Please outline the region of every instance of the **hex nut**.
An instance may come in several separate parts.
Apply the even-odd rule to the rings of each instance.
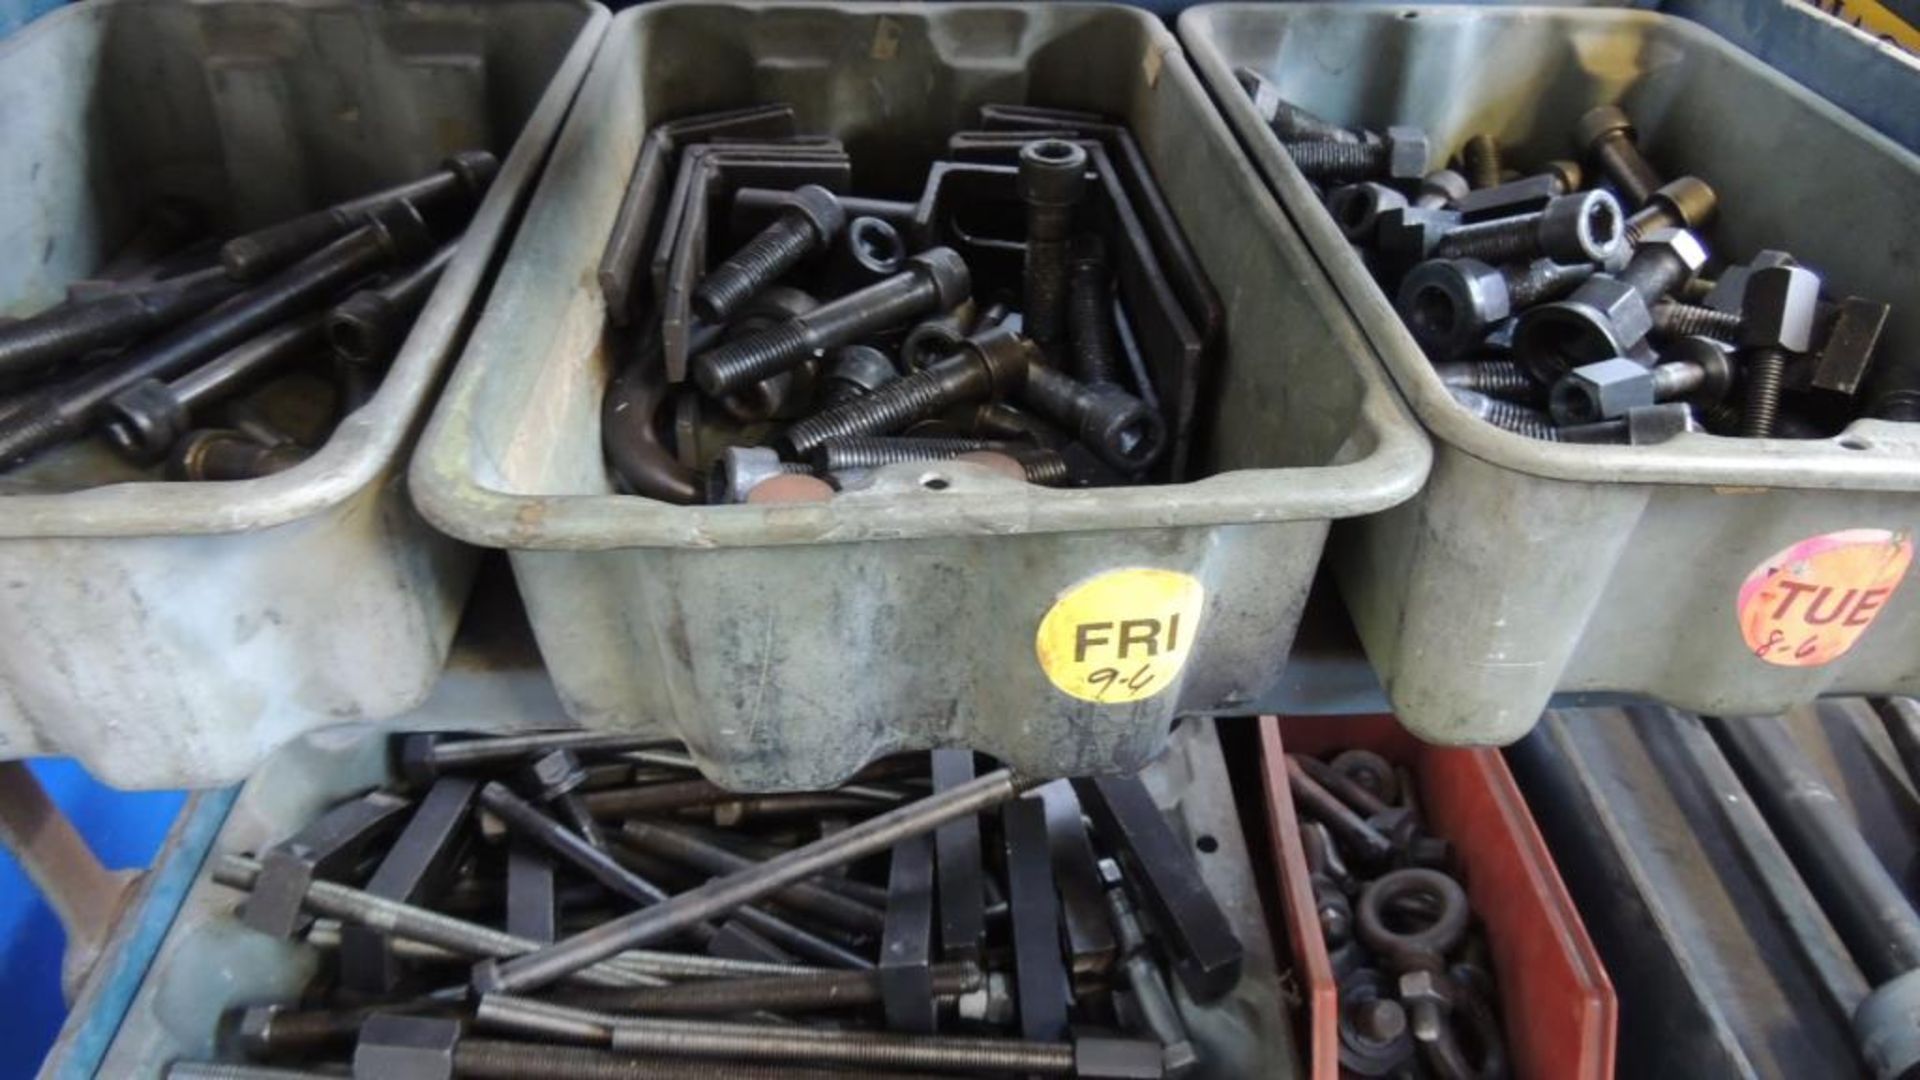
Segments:
[[[986,973],[984,984],[979,989],[961,994],[956,999],[957,1014],[961,1019],[995,1025],[1005,1024],[1014,1017],[1014,1003],[1006,974],[995,972]]]
[[[1538,305],[1522,312],[1514,325],[1513,351],[1517,360],[1537,381],[1551,385],[1575,368],[1625,354],[1645,338],[1652,326],[1652,313],[1638,292],[1612,276],[1596,273],[1564,300]]]
[[[1549,407],[1556,422],[1563,424],[1583,424],[1624,416],[1633,408],[1654,403],[1656,394],[1655,380],[1651,370],[1632,360],[1617,357],[1577,367],[1552,386]]]
[[[771,447],[731,446],[724,450],[709,476],[708,501],[715,504],[744,502],[748,494],[763,481],[786,472],[778,452]]]
[[[1678,260],[1685,270],[1688,278],[1697,273],[1708,261],[1708,254],[1696,235],[1687,229],[1668,228],[1654,231],[1645,236],[1635,253],[1635,258],[1639,258],[1649,251],[1660,251]]]
[[[1802,354],[1811,348],[1821,285],[1819,275],[1801,267],[1767,267],[1754,270],[1747,277],[1741,308],[1741,345],[1746,348],[1776,349]]]

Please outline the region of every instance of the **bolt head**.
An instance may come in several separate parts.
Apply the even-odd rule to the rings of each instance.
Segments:
[[[720,504],[744,502],[748,494],[763,481],[784,473],[779,453],[771,447],[731,446],[723,451],[709,475],[708,503]]]
[[[1577,191],[1584,185],[1585,173],[1578,161],[1566,159],[1556,159],[1547,162],[1541,169],[1542,174],[1551,177],[1558,186],[1561,193],[1569,193]]]
[[[1676,259],[1684,268],[1689,278],[1708,262],[1708,254],[1696,235],[1686,229],[1659,229],[1644,237],[1635,253],[1635,258],[1651,257],[1649,253],[1657,253],[1661,256]]]
[[[1513,356],[1537,381],[1552,386],[1574,368],[1625,354],[1628,348],[1641,342],[1652,327],[1652,317],[1643,298],[1632,288],[1610,276],[1596,273],[1564,300],[1535,306],[1520,313],[1514,327]]]
[[[535,759],[527,766],[527,777],[532,790],[541,800],[550,800],[575,790],[586,780],[586,772],[575,755],[567,749],[556,749]]]
[[[841,348],[835,352],[826,376],[827,380],[857,388],[863,394],[869,394],[898,377],[898,372],[891,358],[878,348],[866,345],[852,345]]]
[[[794,190],[787,205],[787,211],[801,214],[815,234],[817,244],[823,247],[831,243],[846,224],[846,214],[837,195],[820,185],[806,184]]]
[[[1688,229],[1701,229],[1710,224],[1717,210],[1717,194],[1711,186],[1697,177],[1683,176],[1667,182],[1651,194],[1649,201],[1663,206]]]
[[[1037,347],[1003,325],[994,325],[977,332],[962,343],[962,348],[974,354],[986,368],[992,385],[992,397],[1005,397],[1016,393],[1026,384],[1031,367],[1036,361]]]
[[[151,461],[163,456],[190,428],[190,417],[167,385],[155,379],[145,379],[116,395],[107,406],[104,433],[114,448],[137,461]]]
[[[984,985],[979,989],[961,994],[956,999],[957,1014],[961,1019],[994,1025],[1005,1024],[1013,1018],[1014,1004],[1008,980],[1004,974],[995,972],[986,974]]]
[[[1742,302],[1741,344],[1748,348],[1773,348],[1795,353],[1807,352],[1811,347],[1821,285],[1820,276],[1798,265],[1754,269],[1747,277]]]
[[[1052,207],[1070,207],[1079,202],[1085,191],[1088,156],[1086,150],[1077,143],[1063,139],[1037,139],[1022,145],[1018,157],[1018,189],[1023,202]]]
[[[275,1018],[285,1010],[285,1006],[276,1004],[249,1006],[242,1011],[236,1035],[240,1048],[247,1056],[258,1059],[266,1056],[272,1051],[272,1026]]]
[[[483,151],[463,151],[444,160],[441,164],[442,168],[454,174],[471,197],[476,199],[484,192],[498,172],[499,162],[493,154]]]
[[[1423,129],[1410,126],[1390,126],[1385,133],[1388,150],[1388,178],[1396,180],[1418,180],[1426,173],[1431,155],[1430,143],[1427,135]]]
[[[849,260],[868,277],[878,279],[897,273],[905,264],[906,244],[892,224],[880,218],[862,215],[847,222],[844,243]]]
[[[379,206],[368,212],[368,224],[377,231],[393,260],[397,262],[405,262],[424,258],[433,250],[434,240],[432,232],[412,202],[397,200]]]
[[[1395,306],[1418,343],[1436,360],[1450,360],[1463,354],[1481,343],[1489,326],[1509,316],[1510,299],[1505,279],[1495,267],[1475,259],[1429,260],[1414,267],[1403,280]]]
[[[951,309],[969,298],[971,286],[970,274],[965,260],[953,248],[941,246],[929,249],[910,257],[909,264],[930,276],[937,293],[936,307],[942,310]]]
[[[1424,197],[1437,197],[1445,200],[1448,205],[1456,204],[1470,192],[1471,188],[1470,184],[1464,176],[1452,169],[1442,169],[1429,174],[1423,179],[1418,193]]]
[[[439,772],[432,759],[433,751],[444,736],[437,733],[409,733],[401,737],[398,758],[399,770],[409,785],[418,788],[428,787],[438,778]]]
[[[1407,199],[1398,191],[1379,183],[1367,182],[1342,186],[1331,191],[1326,198],[1326,206],[1346,238],[1356,243],[1370,244],[1382,212],[1407,206]]]
[[[1158,459],[1165,447],[1167,432],[1160,414],[1139,399],[1114,385],[1087,386],[1090,402],[1080,430],[1081,439],[1112,467],[1132,472],[1144,469]]]
[[[1422,968],[1406,971],[1400,975],[1397,986],[1399,999],[1410,1005],[1421,1002],[1431,1003],[1445,1010],[1451,1008],[1452,1002],[1451,988],[1443,977],[1431,970]]]
[[[1602,191],[1591,191],[1551,198],[1542,213],[1539,234],[1545,255],[1557,262],[1567,263],[1603,262],[1623,246],[1625,216],[1619,204],[1610,193]]]
[[[1595,363],[1582,365],[1554,384],[1550,393],[1550,412],[1559,424],[1585,424],[1623,416],[1631,409],[1655,403],[1655,389],[1653,371],[1632,360],[1617,357]]]
[[[1635,140],[1637,134],[1628,116],[1617,106],[1605,105],[1589,110],[1577,120],[1575,135],[1576,143],[1582,151],[1590,150],[1602,137],[1618,132],[1630,140]]]

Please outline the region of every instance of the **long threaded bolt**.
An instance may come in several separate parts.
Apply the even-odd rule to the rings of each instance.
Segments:
[[[211,1062],[176,1061],[167,1066],[166,1074],[167,1080],[340,1080],[340,1074],[281,1067]]]
[[[189,430],[195,412],[231,396],[283,366],[310,354],[324,339],[325,315],[314,313],[270,329],[168,384],[156,379],[143,380],[115,395],[106,405],[102,434],[113,448],[132,461],[145,462],[160,457]]]
[[[1617,202],[1606,192],[1597,191],[1554,197],[1542,211],[1457,226],[1440,236],[1433,255],[1443,258],[1469,257],[1496,264],[1546,257],[1561,263],[1604,262],[1622,242],[1623,214]]]
[[[481,993],[509,992],[538,988],[627,949],[659,940],[704,920],[728,912],[792,884],[873,853],[891,848],[897,841],[929,832],[949,820],[990,809],[1018,795],[1020,788],[1009,771],[1003,769],[879,815],[747,869],[718,878],[657,904],[609,921],[530,954],[503,963],[488,961],[476,966],[472,982]]]
[[[166,473],[171,479],[194,482],[211,482],[253,479],[277,474],[303,463],[310,455],[308,449],[292,443],[264,444],[242,431],[223,429],[203,429],[188,434],[175,445],[167,463]]]
[[[848,470],[874,468],[894,463],[946,460],[965,453],[1005,449],[1008,444],[998,441],[968,438],[928,438],[854,437],[832,440],[815,449],[811,457],[812,465],[821,472],[840,472]]]
[[[1471,390],[1450,388],[1449,392],[1457,402],[1478,418],[1504,430],[1546,441],[1559,441],[1558,430],[1544,413],[1513,402],[1502,401]]]
[[[1466,175],[1473,189],[1484,189],[1498,186],[1501,182],[1502,166],[1502,154],[1498,143],[1489,135],[1483,133],[1471,136],[1462,147],[1461,156]]]
[[[344,362],[361,366],[385,364],[397,353],[418,315],[459,246],[457,240],[443,245],[429,259],[375,287],[355,292],[326,315],[326,336],[336,355]]]
[[[381,209],[404,202],[423,213],[463,198],[467,205],[476,205],[498,171],[498,161],[489,152],[471,151],[457,154],[443,162],[439,170],[425,177],[297,217],[226,241],[221,250],[221,261],[229,276],[240,281],[256,281],[327,243],[370,223]]]
[[[1025,144],[1019,151],[1018,187],[1027,212],[1023,272],[1023,325],[1026,336],[1046,346],[1064,336],[1068,270],[1068,249],[1074,210],[1085,193],[1088,156],[1084,148],[1064,139],[1040,139]]]
[[[1745,397],[1739,434],[1746,437],[1767,438],[1775,434],[1788,356],[1777,348],[1762,348],[1748,352],[1745,365]]]
[[[836,971],[813,974],[686,983],[670,987],[614,991],[570,992],[563,998],[568,1004],[614,1012],[661,1016],[723,1015],[763,1010],[777,1014],[862,1007],[882,1001],[881,978],[876,971]],[[935,963],[928,968],[932,994],[937,997],[952,997],[980,989],[986,981],[980,967],[970,961]]]
[[[1661,178],[1640,152],[1635,141],[1636,134],[1630,120],[1622,110],[1613,106],[1600,106],[1583,115],[1577,125],[1577,141],[1598,164],[1628,205],[1638,209],[1661,185]]]
[[[1132,472],[1149,467],[1166,448],[1166,427],[1160,414],[1136,397],[1111,384],[1086,385],[1052,368],[1037,366],[1028,374],[1024,399],[1039,412],[1067,428],[1112,467]]]
[[[1704,306],[1673,301],[1665,301],[1652,306],[1651,310],[1653,331],[1667,336],[1702,336],[1729,343],[1738,343],[1743,323],[1741,315]]]
[[[1434,364],[1434,369],[1447,387],[1474,391],[1492,397],[1505,400],[1528,401],[1540,397],[1540,388],[1519,365],[1511,361],[1486,360],[1482,361],[1449,361]]]
[[[722,323],[740,310],[746,302],[814,252],[827,250],[845,225],[847,215],[837,196],[822,186],[809,184],[794,190],[792,199],[775,219],[700,281],[690,298],[696,314],[709,323]]]
[[[41,314],[0,325],[0,376],[11,377],[26,375],[95,350],[123,343],[193,316],[232,296],[242,288],[216,267],[88,301],[60,305]]]
[[[1387,172],[1389,160],[1388,147],[1384,144],[1346,143],[1311,141],[1286,141],[1281,145],[1305,177],[1321,183],[1364,180],[1381,177]]]
[[[1104,242],[1098,234],[1088,233],[1075,238],[1071,254],[1071,270],[1067,302],[1068,335],[1070,339],[1073,375],[1088,385],[1117,384],[1119,363],[1113,317],[1110,277]]]
[[[886,385],[865,397],[844,403],[793,425],[780,439],[789,456],[805,456],[829,441],[863,435],[879,435],[897,432],[948,407],[972,401],[1004,397],[1025,385],[1037,351],[1032,343],[997,325],[966,339],[959,353]]]
[[[454,1075],[471,1080],[844,1080],[845,1074],[834,1070],[742,1062],[692,1060],[624,1055],[589,1047],[463,1038],[455,1047],[453,1057]],[[862,1080],[917,1080],[895,1074],[861,1073]]]
[[[681,748],[679,740],[658,737],[583,731],[561,731],[476,738],[451,738],[438,733],[411,733],[400,737],[400,768],[409,784],[425,788],[443,774],[505,767],[552,751],[566,749],[577,755],[626,753]]]
[[[716,399],[792,368],[816,353],[834,349],[934,310],[949,309],[967,297],[971,283],[964,260],[952,248],[936,247],[911,257],[908,270],[827,303],[785,323],[722,344],[696,358],[693,375],[701,390]]]
[[[669,827],[642,821],[628,821],[619,834],[623,842],[642,851],[711,874],[733,873],[751,868],[757,861]],[[783,890],[773,898],[797,914],[805,914],[831,925],[860,934],[878,935],[885,927],[885,912],[804,882]]]
[[[384,265],[426,255],[432,236],[412,206],[402,203],[375,211],[371,222],[261,284],[84,375],[35,391],[0,421],[0,462],[11,462],[81,434],[110,398],[144,379],[170,379],[186,369],[320,303],[341,286]]]

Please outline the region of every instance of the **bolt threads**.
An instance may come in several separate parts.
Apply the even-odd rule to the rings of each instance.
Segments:
[[[1112,324],[1108,282],[1104,261],[1088,260],[1076,264],[1068,293],[1068,321],[1075,375],[1088,385],[1117,383],[1117,364],[1114,328]]]
[[[617,1054],[599,1048],[542,1043],[468,1038],[463,1038],[454,1048],[454,1074],[479,1080],[522,1080],[533,1077],[549,1080],[825,1080],[830,1074],[823,1070],[740,1062],[649,1058]]]
[[[1544,414],[1519,404],[1496,399],[1475,391],[1455,388],[1449,388],[1455,400],[1478,418],[1507,431],[1546,441],[1559,441],[1559,431]]]
[[[1546,259],[1536,259],[1521,267],[1504,268],[1502,272],[1507,284],[1510,307],[1516,310],[1565,295],[1593,275],[1595,268],[1592,264],[1565,264]]]
[[[1494,265],[1534,258],[1542,252],[1538,233],[1542,215],[1535,213],[1459,226],[1441,235],[1433,256],[1440,258],[1475,258]]]
[[[1539,397],[1538,386],[1517,363],[1510,361],[1489,360],[1476,362],[1468,361],[1445,362],[1434,365],[1443,383],[1449,387],[1474,391],[1488,396],[1505,400],[1528,401]]]
[[[1070,1076],[1074,1066],[1073,1044],[985,1038],[915,1036],[875,1032],[790,1029],[712,1022],[623,1020],[611,1027],[615,1051],[655,1052],[676,1055],[812,1061],[834,1064],[910,1068],[934,1071],[987,1071]]]
[[[1277,101],[1273,117],[1268,122],[1271,129],[1283,141],[1304,143],[1321,142],[1344,144],[1359,144],[1365,141],[1360,133],[1333,123],[1299,106],[1283,101]]]
[[[963,353],[881,387],[871,394],[824,411],[793,425],[783,437],[784,446],[795,455],[807,455],[827,441],[865,435],[888,435],[965,399],[989,393],[992,383],[983,365],[971,354]]]
[[[948,459],[965,453],[1004,449],[1005,443],[980,439],[956,438],[927,438],[854,437],[831,440],[813,450],[812,459],[816,467],[825,472],[837,472],[850,469],[873,468],[890,464]]]
[[[1740,430],[1743,437],[1770,438],[1775,432],[1785,372],[1786,356],[1780,350],[1768,348],[1754,351],[1747,360],[1745,404]]]
[[[1502,159],[1499,145],[1491,136],[1484,134],[1475,134],[1466,141],[1462,148],[1462,160],[1469,183],[1474,189],[1484,189],[1497,186],[1501,183]]]
[[[696,359],[694,370],[695,377],[702,390],[711,396],[719,397],[796,367],[815,351],[813,336],[806,325],[797,321],[790,321],[722,344]]]
[[[1350,143],[1319,141],[1291,141],[1281,144],[1297,167],[1308,179],[1318,181],[1363,180],[1384,173],[1389,159],[1389,148],[1383,144]]]
[[[719,399],[737,390],[796,366],[811,354],[849,344],[871,332],[902,323],[940,303],[941,291],[930,271],[916,267],[834,300],[786,323],[719,345],[694,360],[693,374],[702,392]]]
[[[1066,486],[1071,480],[1071,470],[1067,461],[1058,451],[1051,448],[1037,447],[1016,449],[1010,454],[1021,465],[1027,481],[1033,485],[1053,487]]]
[[[804,214],[788,209],[702,279],[692,295],[692,302],[701,318],[711,323],[723,322],[766,286],[774,282],[808,255],[817,245],[817,234]]]
[[[1740,315],[1699,305],[1675,302],[1657,304],[1652,310],[1653,328],[1656,332],[1671,336],[1702,336],[1729,343],[1738,343],[1743,320]]]

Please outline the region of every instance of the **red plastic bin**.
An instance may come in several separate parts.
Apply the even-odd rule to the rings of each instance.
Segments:
[[[1416,740],[1390,716],[1263,717],[1260,722],[1263,786],[1285,926],[1308,1006],[1309,1075],[1316,1080],[1338,1079],[1337,986],[1314,912],[1305,860],[1282,754],[1318,754],[1363,747],[1413,770],[1430,828],[1453,843],[1469,897],[1486,930],[1498,980],[1503,1031],[1516,1076],[1606,1080],[1613,1076],[1617,1010],[1613,989],[1502,756],[1496,750],[1431,747]]]

